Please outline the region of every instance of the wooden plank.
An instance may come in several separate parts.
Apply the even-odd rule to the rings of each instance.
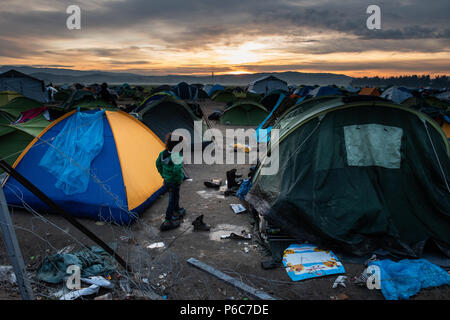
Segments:
[[[241,281],[229,276],[218,270],[194,258],[191,258],[186,261],[190,264],[202,270],[207,272],[223,281],[232,285],[244,291],[250,295],[256,298],[264,300],[277,300],[277,299],[266,293],[249,286]]]

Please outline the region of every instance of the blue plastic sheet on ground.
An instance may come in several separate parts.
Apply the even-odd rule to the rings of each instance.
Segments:
[[[332,251],[321,249],[314,245],[310,244],[292,244],[284,252],[283,258],[282,262],[290,278],[294,281],[298,281],[312,278],[345,273],[345,270],[342,264]]]
[[[239,189],[237,193],[236,194],[237,197],[243,200],[244,200],[246,195],[250,189],[252,185],[251,180],[249,179],[245,179],[241,184]]]
[[[450,285],[450,276],[446,271],[424,259],[410,260],[407,259],[396,262],[387,259],[369,263],[369,266],[375,266],[379,268],[379,278],[381,290],[384,296],[388,300],[397,300],[401,299],[405,300],[418,293],[423,288],[435,287],[447,284]]]
[[[104,110],[98,111],[94,113],[81,112],[78,110],[75,114],[68,118],[62,130],[56,137],[40,161],[39,165],[49,171],[56,179],[55,187],[63,191],[66,195],[70,195],[82,193],[86,191],[89,184],[91,163],[101,151],[104,143],[103,128],[103,122]]]

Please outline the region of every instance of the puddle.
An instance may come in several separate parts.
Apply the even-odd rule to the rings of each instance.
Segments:
[[[225,196],[219,191],[209,191],[201,190],[196,192],[198,195],[204,199],[210,199],[214,198],[221,199],[225,199]]]
[[[220,224],[211,229],[209,236],[210,240],[219,241],[231,241],[229,240],[225,240],[221,239],[221,236],[229,235],[230,233],[234,233],[240,235],[242,230],[246,230],[249,229],[244,226],[233,225],[229,224]]]

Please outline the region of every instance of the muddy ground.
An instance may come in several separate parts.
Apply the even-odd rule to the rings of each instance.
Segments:
[[[215,299],[253,299],[249,295],[188,264],[186,260],[193,257],[247,284],[270,294],[279,299],[308,300],[312,299],[329,300],[337,296],[344,299],[375,300],[384,299],[380,291],[357,286],[348,279],[346,287],[331,288],[337,275],[298,282],[292,282],[282,267],[270,270],[261,269],[261,262],[269,259],[267,250],[257,243],[255,234],[252,240],[244,241],[221,239],[220,235],[227,235],[233,232],[238,234],[243,230],[252,233],[253,227],[247,214],[234,214],[229,205],[233,203],[240,203],[239,199],[233,196],[226,197],[217,192],[204,186],[204,181],[215,178],[226,181],[226,171],[235,168],[246,177],[250,165],[186,165],[186,172],[191,179],[184,182],[181,189],[181,205],[187,210],[187,214],[180,228],[162,233],[158,229],[163,219],[168,200],[168,194],[164,195],[142,214],[139,221],[128,227],[117,226],[86,220],[80,221],[107,243],[116,245],[119,253],[129,264],[133,270],[132,275],[119,268],[117,273],[111,275],[113,281],[116,285],[112,293],[114,299],[138,299],[153,292],[168,299],[190,299],[194,300]],[[62,289],[63,285],[51,285],[36,281],[35,272],[44,258],[68,246],[73,251],[79,250],[82,244],[93,245],[91,241],[58,215],[48,214],[37,215],[24,210],[15,208],[11,210],[12,216],[21,248],[30,276],[35,296],[39,299],[57,299],[56,292]],[[412,299],[434,299],[438,300],[450,298],[450,286],[423,290]],[[2,282],[0,289],[0,299],[20,299],[20,295],[15,285]],[[204,215],[204,221],[213,227],[210,232],[193,232],[192,221],[200,215]],[[365,267],[361,264],[344,264],[346,275],[349,279],[360,274]],[[200,102],[205,115],[209,115],[215,109],[221,109],[223,105],[208,100]],[[2,242],[0,248],[0,265],[10,264]],[[133,292],[127,296],[119,284],[120,280],[129,284]],[[165,247],[151,249],[147,246],[162,241]],[[226,128],[214,121],[210,121],[211,126],[224,130]],[[109,292],[103,289],[99,294]]]

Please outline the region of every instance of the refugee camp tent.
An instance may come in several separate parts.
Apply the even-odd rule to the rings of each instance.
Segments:
[[[24,123],[11,124],[9,115],[5,116],[4,112],[0,111],[0,159],[4,159],[8,163],[12,165],[31,141],[43,131],[50,123],[42,114]],[[0,173],[2,173],[3,169],[0,169]]]
[[[260,102],[269,112],[273,109],[281,97],[282,100],[284,97],[289,95],[289,93],[283,90],[274,90],[269,93],[263,97]]]
[[[442,93],[436,95],[437,98],[444,101],[450,102],[450,90],[446,91]]]
[[[13,91],[21,94],[27,97],[38,101],[43,103],[48,102],[48,97],[44,82],[43,81],[22,73],[15,70],[10,70],[0,75],[0,91]]]
[[[0,106],[1,106],[6,104],[12,100],[18,97],[21,97],[22,95],[16,92],[10,91],[3,91],[1,92],[0,93]]]
[[[250,83],[248,90],[250,92],[260,94],[267,94],[272,91],[274,90],[281,89],[279,90],[289,91],[287,82],[276,77],[272,75],[268,76],[266,76],[258,79]]]
[[[90,110],[100,108],[104,108],[114,110],[118,109],[111,104],[101,99],[98,99],[96,95],[89,91],[81,89],[82,90],[75,90],[62,106],[62,109],[66,111],[66,112],[70,111],[79,107],[84,110]]]
[[[171,91],[172,87],[168,85],[162,85],[152,89],[150,93],[151,94],[153,94],[159,92],[167,91]]]
[[[360,90],[358,94],[361,95],[367,95],[376,96],[380,96],[381,94],[380,90],[377,88],[364,88]]]
[[[173,92],[180,98],[184,100],[196,100],[198,97],[198,91],[197,87],[193,86],[191,86],[185,82],[181,82],[174,87],[172,89]]]
[[[228,91],[218,90],[219,91],[215,91],[211,97],[211,99],[217,102],[221,102],[228,103],[233,102],[237,100],[237,97],[232,93]]]
[[[302,86],[294,91],[294,94],[299,96],[302,97],[307,96],[309,92],[313,90],[315,88],[312,86]]]
[[[8,103],[2,106],[0,106],[0,110],[7,113],[10,117],[11,118],[11,122],[15,122],[20,116],[22,112],[33,109],[42,108],[43,104],[35,100],[25,97],[21,96],[23,97],[18,97],[12,100]]]
[[[136,119],[121,111],[90,110],[78,112],[74,110],[53,122],[30,143],[14,164],[14,168],[51,199],[70,214],[77,217],[106,221],[122,224],[128,224],[164,191],[163,181],[156,168],[155,159],[164,148],[162,141],[150,130]],[[50,211],[48,207],[13,178],[9,176],[3,188],[9,205],[23,206],[23,201],[37,211]]]
[[[330,86],[320,86],[322,87],[318,87],[310,91],[307,95],[308,96],[312,97],[329,96],[342,95],[341,91],[337,88]]]
[[[194,114],[190,108],[184,101],[168,96],[152,102],[141,109],[137,115],[138,119],[140,120],[157,135],[160,139],[164,141],[167,134],[177,129],[186,129],[190,134],[192,139],[194,139],[194,134],[197,133],[202,137],[203,129],[205,125],[203,121]],[[202,125],[201,129],[202,132],[196,132],[194,124],[195,121],[201,121]]]
[[[345,90],[350,93],[356,93],[360,91],[360,89],[352,86],[351,85],[347,85],[349,86],[345,87]]]
[[[269,114],[265,107],[257,102],[253,101],[237,101],[224,111],[220,119],[220,124],[232,125],[255,126],[259,125]]]
[[[395,87],[395,86],[385,90],[381,95],[381,97],[392,101],[395,103],[400,104],[407,99],[413,96],[408,89],[401,87]]]
[[[170,91],[163,91],[161,92],[157,92],[145,98],[138,108],[137,107],[134,111],[135,113],[139,113],[139,112],[150,104],[157,100],[159,100],[161,99],[169,96],[175,98],[173,99],[178,99],[174,92]]]
[[[207,92],[209,96],[209,97],[213,97],[211,96],[217,91],[224,91],[225,89],[222,85],[218,84],[216,84],[210,88],[209,87],[209,91],[207,91]]]
[[[279,155],[278,169],[271,173],[262,174],[262,168],[268,166],[273,157],[264,157],[253,178],[253,186],[245,198],[267,221],[298,241],[306,241],[328,248],[360,255],[369,254],[380,248],[394,254],[414,257],[421,256],[424,246],[433,243],[449,254],[450,242],[450,199],[449,194],[450,152],[446,137],[437,124],[427,116],[410,108],[382,101],[366,101],[344,102],[347,97],[336,97],[325,103],[319,103],[286,115],[272,130],[279,129],[279,142],[272,141],[272,155]]]

